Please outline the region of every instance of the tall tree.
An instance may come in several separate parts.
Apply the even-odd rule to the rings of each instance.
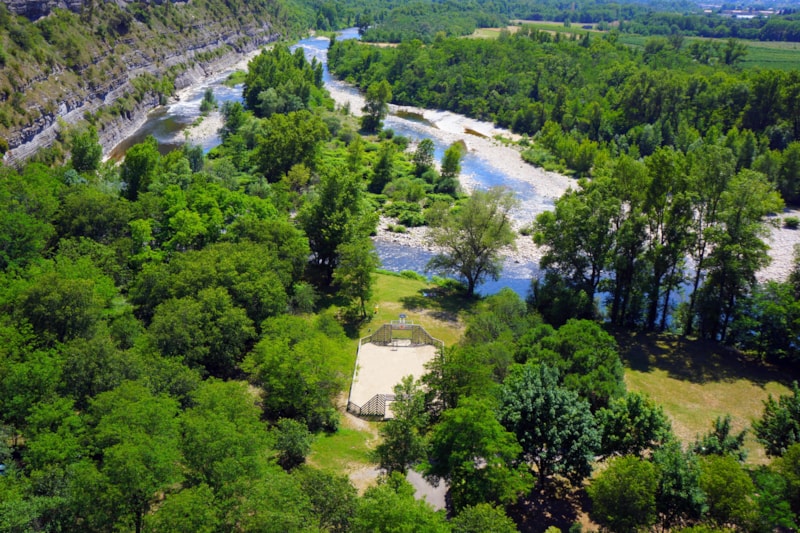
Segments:
[[[557,200],[554,211],[545,211],[537,216],[534,226],[534,243],[547,248],[539,264],[542,268],[556,272],[576,291],[583,291],[588,301],[593,302],[601,277],[609,261],[614,242],[614,234],[611,230],[612,222],[621,209],[620,202],[615,197],[608,181],[589,182],[581,180],[579,184],[580,190],[569,190]]]
[[[525,459],[535,466],[540,486],[545,484],[554,473],[562,474],[574,483],[578,483],[592,473],[591,462],[600,445],[600,437],[588,404],[575,393],[559,386],[557,371],[545,365],[529,364],[513,367],[500,392],[501,404],[499,410],[499,418],[504,427],[515,434],[522,448]]]
[[[428,264],[428,269],[448,274],[455,274],[467,281],[467,296],[473,296],[476,286],[486,278],[498,279],[502,268],[501,249],[514,243],[516,235],[511,225],[510,212],[518,204],[512,193],[499,188],[494,188],[487,191],[475,191],[465,204],[447,214],[436,227],[431,228],[430,235],[434,244],[442,248],[443,252],[433,257]]]
[[[324,285],[330,285],[333,279],[333,274],[340,261],[339,246],[344,243],[353,243],[368,236],[374,229],[377,221],[376,216],[368,211],[364,203],[362,187],[356,177],[346,172],[341,168],[329,168],[323,173],[321,180],[310,200],[304,206],[298,214],[299,221],[308,236],[313,265],[319,270]]]
[[[400,383],[394,387],[395,401],[391,403],[393,417],[380,426],[379,433],[383,440],[375,449],[375,454],[379,460],[380,467],[388,473],[396,471],[405,474],[407,469],[413,466],[423,459],[425,454],[425,441],[422,433],[427,424],[428,418],[425,408],[425,399],[423,391],[419,383],[414,381],[413,376],[405,376]]]
[[[102,157],[102,147],[99,142],[98,132],[94,126],[90,126],[84,130],[73,134],[71,141],[71,157],[72,167],[79,173],[96,171],[99,167]]]
[[[374,273],[381,263],[371,239],[365,237],[358,240],[343,243],[338,246],[336,251],[339,257],[339,263],[333,273],[333,282],[338,287],[339,293],[353,301],[357,299],[362,318],[367,317],[366,303],[372,295],[372,291],[375,278]]]
[[[367,89],[365,97],[364,115],[361,120],[361,125],[364,131],[370,133],[374,133],[381,129],[383,120],[388,112],[388,104],[392,98],[392,88],[388,81],[384,79],[379,82],[373,82]]]
[[[511,503],[521,494],[530,489],[532,479],[525,464],[519,465],[518,458],[522,451],[513,434],[505,430],[496,419],[488,402],[465,397],[457,408],[444,411],[440,421],[432,430],[430,437],[429,461],[424,465],[425,476],[436,480],[443,479],[447,481],[454,511],[458,512],[465,507],[481,503]]]
[[[730,150],[713,144],[703,145],[690,155],[690,185],[694,207],[691,245],[689,250],[694,263],[693,287],[689,297],[684,333],[691,336],[694,326],[697,295],[701,280],[706,272],[706,261],[711,248],[709,240],[713,227],[719,222],[718,218],[721,199],[735,171],[733,156]]]
[[[745,169],[736,175],[720,199],[719,214],[720,223],[708,232],[714,248],[708,257],[709,274],[701,290],[699,307],[701,332],[705,337],[725,341],[737,301],[755,285],[755,273],[768,263],[767,246],[763,239],[767,232],[765,218],[767,214],[777,212],[782,208],[783,203],[779,195],[760,173]]]
[[[125,159],[121,166],[120,177],[125,184],[124,195],[127,199],[134,201],[138,199],[139,194],[147,191],[150,185],[155,179],[160,159],[157,140],[152,136],[148,136],[144,141],[130,148],[126,153]]]

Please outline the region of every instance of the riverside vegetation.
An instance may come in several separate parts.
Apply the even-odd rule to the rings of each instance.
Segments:
[[[104,163],[96,127],[74,128],[64,138],[64,161],[0,169],[0,459],[0,531],[510,531],[581,530],[582,524],[614,531],[661,529],[696,531],[796,529],[800,453],[797,385],[778,389],[753,416],[751,431],[772,461],[760,466],[747,463],[741,423],[722,415],[694,438],[678,439],[663,408],[641,392],[628,390],[617,340],[632,331],[669,329],[682,335],[698,332],[714,345],[733,344],[728,354],[788,368],[796,361],[798,270],[786,281],[757,285],[753,274],[767,258],[762,233],[765,215],[796,193],[794,118],[783,113],[794,74],[741,74],[727,67],[677,74],[669,62],[683,65],[680,53],[662,50],[666,63],[654,68],[642,56],[609,42],[551,42],[533,31],[487,44],[441,39],[427,46],[412,42],[392,52],[335,43],[335,61],[363,73],[368,102],[361,121],[335,106],[324,90],[320,65],[279,45],[253,59],[244,78],[244,102],[223,105],[222,144],[206,156],[194,145],[161,156],[153,138],[131,148],[122,164]],[[464,197],[457,186],[462,147],[454,144],[437,166],[428,142],[415,144],[380,127],[388,102],[411,91],[391,76],[391,54],[417,53],[400,71],[423,65],[423,55],[443,69],[469,61],[470,45],[494,51],[486,62],[501,61],[508,42],[575,72],[595,45],[624,59],[617,89],[586,88],[599,108],[601,129],[584,128],[582,96],[574,86],[551,86],[542,70],[539,97],[517,95],[522,109],[539,104],[545,120],[525,148],[549,156],[560,147],[591,146],[591,165],[571,169],[588,177],[533,224],[536,241],[546,246],[544,279],[535,284],[527,302],[508,289],[480,300],[470,296],[481,277],[497,275],[499,247],[514,240],[507,221],[514,200],[499,189]],[[336,404],[353,371],[354,343],[374,295],[377,258],[371,241],[380,213],[410,225],[429,225],[441,251],[429,267],[467,281],[467,286],[439,277],[428,287],[411,272],[388,284],[403,308],[425,309],[461,327],[419,383],[398,376],[396,417],[377,429],[381,441],[369,456],[386,475],[360,495],[342,472],[305,464],[310,451],[335,440],[342,419]],[[668,78],[679,87],[709,77],[745,92],[744,107],[672,108],[662,105],[666,89],[654,92],[639,118],[611,97]],[[412,468],[449,486],[447,514],[417,500],[403,474]],[[749,96],[763,80],[775,89],[762,129],[745,128],[754,117]],[[688,277],[693,299],[676,308],[670,294]],[[604,311],[595,305],[604,292],[610,301]],[[721,94],[709,80],[706,97]],[[774,160],[774,175],[758,173]]]

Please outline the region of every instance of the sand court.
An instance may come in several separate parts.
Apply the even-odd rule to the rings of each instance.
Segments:
[[[412,324],[385,324],[371,336],[361,339],[347,409],[354,414],[362,416],[391,418],[390,402],[394,399],[393,389],[405,376],[412,375],[416,380],[426,373],[425,365],[435,357],[441,342],[427,334],[421,326]]]

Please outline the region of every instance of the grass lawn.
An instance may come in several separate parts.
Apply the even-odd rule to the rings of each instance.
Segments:
[[[470,301],[458,296],[442,291],[429,283],[388,274],[377,274],[373,298],[370,301],[369,311],[373,313],[370,321],[361,326],[360,336],[365,336],[382,325],[398,319],[400,314],[407,314],[406,320],[421,325],[434,337],[441,340],[448,346],[457,342],[463,333],[464,327],[462,318],[470,313],[476,301]]]
[[[383,324],[398,319],[400,313],[406,313],[408,321],[420,324],[432,335],[451,346],[461,337],[464,327],[461,318],[472,309],[474,302],[442,291],[429,283],[388,274],[377,274],[372,298],[369,303],[368,309],[372,315],[370,320],[362,325],[359,332],[359,337],[365,336]],[[368,422],[343,413],[340,428],[335,434],[319,434],[313,443],[308,462],[315,467],[348,475],[356,486],[361,491],[374,482],[374,469],[376,465],[370,461],[369,454],[377,442],[379,422]],[[352,346],[352,365],[355,364],[358,340],[354,339]],[[343,411],[347,396],[346,390],[340,403]],[[348,389],[353,370],[352,366],[348,370]],[[377,305],[377,313],[373,312]]]
[[[674,432],[685,443],[692,443],[697,436],[709,432],[716,417],[730,414],[735,432],[750,428],[751,423],[762,415],[763,405],[769,394],[776,396],[789,393],[792,377],[781,371],[746,361],[736,352],[714,343],[688,340],[661,335],[623,333],[617,336],[623,361],[626,365],[625,380],[628,390],[645,393],[662,406],[672,422]],[[749,432],[745,444],[748,451],[748,463],[765,464],[768,459],[761,445],[757,443],[753,435]]]

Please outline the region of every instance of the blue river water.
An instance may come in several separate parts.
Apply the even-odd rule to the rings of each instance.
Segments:
[[[200,115],[199,106],[206,88],[210,87],[219,103],[230,101],[241,101],[242,86],[230,88],[222,84],[231,72],[225,72],[216,77],[196,86],[179,101],[160,108],[152,113],[142,128],[113,151],[112,157],[119,156],[129,147],[142,140],[148,135],[152,135],[158,140],[161,152],[166,153],[183,145],[184,141],[183,133]],[[462,175],[468,178],[477,188],[486,189],[496,186],[503,186],[515,192],[520,204],[513,216],[524,223],[530,222],[534,215],[552,206],[552,201],[537,194],[533,186],[498,168],[489,161],[469,151],[462,161]],[[384,269],[394,271],[412,270],[425,275],[431,275],[425,268],[433,253],[426,250],[394,243],[377,242],[376,247]],[[440,161],[449,144],[436,135],[436,126],[414,115],[398,113],[387,117],[383,126],[415,142],[427,138],[434,141],[436,159]],[[486,282],[478,287],[478,292],[485,295],[494,293],[506,286],[524,297],[528,294],[531,279],[539,275],[538,265],[534,262],[517,262],[507,259],[500,280]],[[332,77],[327,67],[327,52],[329,40],[318,37],[309,37],[298,42],[292,48],[302,48],[308,59],[315,58],[323,64],[323,79],[326,85],[333,85],[340,91],[358,93],[357,89]],[[357,30],[353,28],[341,32],[339,39],[358,38]],[[220,143],[220,138],[214,137],[204,143],[203,147],[206,152]]]

